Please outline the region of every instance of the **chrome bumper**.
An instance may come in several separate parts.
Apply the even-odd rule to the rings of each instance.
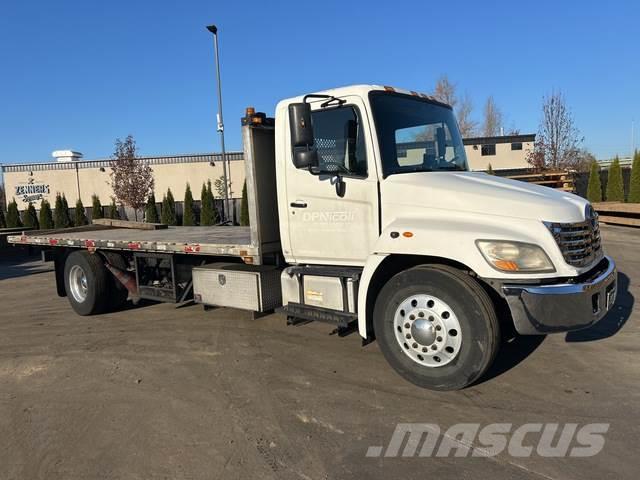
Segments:
[[[529,334],[541,334],[570,331],[589,327],[602,318],[612,307],[615,301],[617,292],[617,275],[615,263],[612,258],[606,256],[608,264],[602,273],[585,283],[544,285],[530,285],[506,284],[502,286],[502,292],[509,306],[517,332],[524,335]]]

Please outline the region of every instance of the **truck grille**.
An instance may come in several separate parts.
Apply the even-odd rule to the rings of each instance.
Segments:
[[[566,262],[570,265],[577,267],[582,267],[590,264],[596,259],[600,259],[602,252],[599,225],[597,214],[593,213],[592,217],[584,222],[574,223],[545,223],[554,237],[561,251]]]

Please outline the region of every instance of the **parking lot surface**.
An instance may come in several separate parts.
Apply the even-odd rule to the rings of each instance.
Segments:
[[[319,323],[287,328],[284,316],[272,315],[255,320],[248,313],[229,309],[206,311],[195,305],[146,304],[122,312],[86,318],[75,316],[65,299],[56,296],[52,271],[32,258],[4,255],[0,264],[0,479],[102,479],[121,478],[204,479],[227,478],[295,479],[372,478],[506,478],[544,479],[637,478],[640,406],[640,315],[634,303],[640,292],[640,230],[602,226],[606,249],[619,266],[619,291],[617,307],[592,329],[544,337],[520,337],[504,345],[495,367],[480,383],[462,391],[442,393],[419,389],[401,379],[388,367],[375,342],[363,348],[357,334],[342,338],[330,334],[331,327]],[[604,447],[597,456],[580,458],[515,457],[506,451],[494,457],[404,457],[366,456],[370,446],[387,446],[398,423],[435,423],[443,431],[458,423],[510,423],[516,426],[529,423],[608,423]]]

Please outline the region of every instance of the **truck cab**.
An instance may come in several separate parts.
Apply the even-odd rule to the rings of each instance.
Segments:
[[[284,258],[292,267],[283,274],[283,305],[294,315],[305,309],[340,309],[357,316],[359,334],[367,340],[377,338],[387,359],[402,376],[419,385],[446,389],[467,385],[487,368],[496,352],[501,322],[511,322],[519,334],[544,334],[584,328],[599,320],[614,304],[616,292],[615,262],[603,253],[597,216],[587,201],[575,195],[540,186],[469,171],[463,145],[451,107],[423,94],[383,86],[352,86],[280,101],[276,110],[275,147],[280,233]],[[342,266],[349,275],[353,268],[360,269],[356,279],[348,276],[337,282],[319,274],[326,265],[334,275]],[[300,286],[300,275],[305,266],[313,269]],[[291,278],[294,285],[286,289],[287,275]]]

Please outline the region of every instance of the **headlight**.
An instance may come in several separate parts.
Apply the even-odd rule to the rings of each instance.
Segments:
[[[551,261],[542,248],[536,245],[512,241],[492,240],[477,240],[476,244],[484,257],[491,266],[500,271],[505,272],[534,273],[540,273],[555,272],[555,269]]]

